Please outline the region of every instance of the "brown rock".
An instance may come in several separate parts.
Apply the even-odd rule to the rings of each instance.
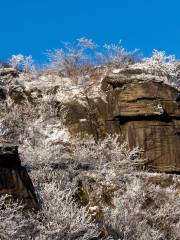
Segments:
[[[9,194],[15,199],[22,201],[26,208],[31,208],[38,209],[38,202],[35,194],[33,185],[29,176],[25,168],[21,166],[21,164],[18,153],[18,146],[4,145],[0,147],[0,194]]]
[[[11,67],[6,67],[8,66],[4,67],[1,67],[0,70],[0,77],[4,76],[8,76],[8,78],[10,74],[12,77],[17,77],[18,75],[18,74],[17,70]]]
[[[144,149],[145,152],[144,156],[149,159],[156,168],[161,171],[174,172],[180,171],[180,151],[179,147],[180,141],[180,107],[177,98],[179,94],[178,90],[168,85],[153,81],[139,83],[138,82],[125,84],[122,88],[115,88],[107,93],[112,102],[110,107],[112,112],[112,120],[115,119],[119,121],[121,131],[120,134],[122,139],[127,141],[131,147],[139,146]]]
[[[18,84],[14,84],[14,83],[10,85],[9,88],[9,94],[10,98],[15,102],[13,103],[20,104],[26,100],[27,100],[27,98],[25,90],[23,86],[17,83]]]
[[[106,95],[106,101],[100,98],[88,98],[86,107],[81,105],[80,103],[71,102],[67,104],[69,109],[66,123],[71,133],[75,134],[79,133],[84,134],[91,134],[97,139],[102,138],[107,134],[112,134],[117,133],[120,137],[121,141],[127,141],[131,148],[138,146],[144,149],[144,157],[149,159],[149,162],[158,170],[168,172],[180,172],[180,108],[179,93],[177,89],[160,81],[153,77],[151,81],[136,80],[134,74],[132,79],[131,74],[127,75],[121,75],[110,78],[110,76],[105,78],[102,83],[102,90]],[[131,81],[127,81],[129,77]]]

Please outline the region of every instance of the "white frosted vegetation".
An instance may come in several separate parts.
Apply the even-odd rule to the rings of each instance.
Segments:
[[[93,239],[94,236],[101,240],[100,233],[103,235],[102,239],[133,239],[150,240],[171,239],[176,240],[179,235],[179,197],[177,189],[179,182],[178,176],[172,178],[173,186],[161,187],[150,182],[150,178],[155,179],[161,177],[163,182],[171,176],[164,174],[150,173],[142,171],[145,161],[141,159],[141,153],[139,149],[128,150],[127,144],[120,145],[116,136],[110,136],[96,143],[93,138],[82,139],[71,137],[65,146],[63,141],[57,143],[52,141],[47,149],[46,138],[48,139],[49,135],[45,134],[42,142],[34,148],[29,148],[24,145],[21,150],[22,157],[32,179],[41,203],[42,209],[36,214],[23,215],[22,207],[18,205],[14,209],[14,205],[7,205],[2,197],[0,201],[1,206],[5,206],[6,211],[1,207],[5,218],[1,218],[0,224],[11,239],[31,239],[30,236],[39,239]],[[82,179],[88,179],[93,182],[91,191],[88,184],[81,189],[88,195],[88,201],[85,205],[77,200],[76,197],[79,191],[78,182]],[[10,218],[12,222],[11,227],[2,219]],[[18,224],[21,218],[21,225]]]

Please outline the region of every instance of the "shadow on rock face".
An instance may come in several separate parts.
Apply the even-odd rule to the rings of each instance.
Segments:
[[[35,193],[33,185],[25,167],[21,166],[21,163],[18,152],[18,147],[16,146],[9,145],[5,144],[0,146],[0,194],[9,194],[15,199],[22,202],[25,206],[25,208],[29,209],[31,208],[38,209],[39,207],[38,201],[36,196]]]

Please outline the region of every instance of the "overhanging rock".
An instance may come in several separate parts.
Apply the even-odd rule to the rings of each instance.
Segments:
[[[21,166],[21,162],[18,153],[18,147],[7,144],[2,144],[4,145],[0,145],[0,194],[9,194],[15,199],[22,202],[25,206],[27,208],[31,208],[38,209],[38,202],[35,193],[33,185],[29,176],[25,168],[26,167]]]

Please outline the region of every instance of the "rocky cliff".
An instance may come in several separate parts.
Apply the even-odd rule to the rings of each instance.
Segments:
[[[65,104],[67,110],[66,123],[70,132],[74,133],[89,134],[93,134],[96,139],[104,137],[107,134],[118,134],[120,141],[127,141],[131,148],[138,146],[144,150],[144,157],[148,159],[152,168],[162,171],[169,172],[180,172],[180,151],[179,147],[180,141],[180,108],[179,91],[171,86],[166,84],[159,78],[145,75],[141,72],[134,71],[127,69],[116,74],[112,74],[104,78],[101,84],[101,91],[104,97],[98,96],[93,97],[85,95],[86,99],[86,105],[77,100],[71,101]]]
[[[117,121],[119,128],[118,132],[121,138],[122,139],[128,142],[130,147],[140,146],[144,151],[144,155],[152,164],[156,168],[161,171],[173,172],[180,171],[180,151],[179,147],[180,141],[180,111],[178,98],[179,94],[177,90],[165,84],[155,81],[126,83],[119,86],[113,86],[113,82],[107,80],[107,83],[111,89],[107,92],[108,100],[108,108],[111,113],[108,117],[108,119],[113,125],[113,121]]]
[[[166,83],[165,76],[161,77],[145,73],[140,69],[134,69],[130,66],[123,69],[118,69],[104,75],[100,81],[96,81],[92,80],[89,84],[80,85],[74,84],[72,79],[59,77],[57,74],[49,73],[43,73],[33,76],[6,69],[0,73],[2,84],[2,102],[4,102],[7,95],[11,101],[13,106],[29,108],[28,112],[25,113],[23,119],[27,118],[28,113],[30,117],[30,125],[34,122],[39,132],[46,132],[48,137],[47,130],[52,133],[56,129],[56,136],[52,136],[59,142],[58,138],[61,134],[58,127],[59,122],[63,122],[69,133],[83,137],[87,135],[93,135],[96,140],[103,138],[108,134],[118,134],[120,142],[128,141],[130,148],[138,146],[144,150],[144,157],[148,159],[152,168],[160,171],[171,172],[180,172],[180,151],[179,147],[180,141],[180,95],[179,90]],[[48,114],[48,120],[42,119],[43,110]],[[37,108],[47,102],[46,107],[37,111]],[[33,112],[37,113],[35,117]]]

